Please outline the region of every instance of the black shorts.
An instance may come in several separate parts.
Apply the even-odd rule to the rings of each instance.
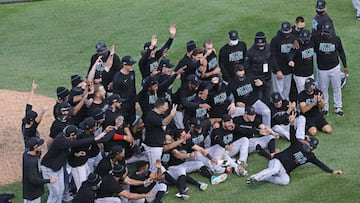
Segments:
[[[320,115],[310,117],[306,117],[306,132],[309,128],[314,127],[318,128],[317,129],[321,131],[324,126],[328,124],[328,123],[324,117],[320,114]]]

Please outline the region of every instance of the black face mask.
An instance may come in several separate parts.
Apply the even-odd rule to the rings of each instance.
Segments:
[[[322,32],[321,35],[322,36],[327,39],[331,38],[332,35],[330,34],[332,33]]]
[[[310,37],[303,37],[305,38],[301,38],[299,39],[302,44],[308,44],[310,41]]]
[[[316,10],[316,13],[319,15],[324,15],[325,13],[325,11],[320,11]]]
[[[286,33],[280,32],[280,35],[284,38],[289,38],[290,34],[291,33]]]
[[[244,81],[245,79],[245,75],[243,76],[237,76],[238,80],[240,81]]]

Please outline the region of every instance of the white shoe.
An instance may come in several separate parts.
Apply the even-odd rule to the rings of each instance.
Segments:
[[[207,190],[208,186],[208,184],[201,182],[199,182],[200,184],[199,188],[203,191]]]
[[[226,180],[228,175],[226,174],[222,174],[217,176],[212,176],[211,179],[211,184],[218,184],[225,181]]]
[[[186,194],[184,194],[176,193],[175,196],[179,198],[182,198],[184,200],[189,200],[190,198],[190,196]]]

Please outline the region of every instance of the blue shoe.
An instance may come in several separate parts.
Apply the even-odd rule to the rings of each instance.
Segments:
[[[212,176],[211,179],[211,184],[218,184],[225,181],[226,180],[228,175],[226,174],[222,174],[218,176]]]

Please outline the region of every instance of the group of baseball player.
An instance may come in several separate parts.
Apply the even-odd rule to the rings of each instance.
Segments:
[[[150,41],[145,43],[138,63],[139,71],[134,71],[136,61],[130,56],[119,57],[115,52],[115,44],[109,50],[103,41],[96,43],[96,52],[92,57],[85,81],[80,75],[71,75],[71,89],[61,86],[56,89],[57,101],[53,108],[54,118],[47,143],[47,153],[40,155],[44,141],[36,130],[47,108],[38,113],[33,110],[32,98],[38,85],[33,82],[22,125],[25,148],[23,160],[23,202],[41,202],[45,183],[50,191],[46,202],[59,203],[63,201],[84,202],[161,202],[169,187],[176,187],[178,191],[175,196],[184,200],[190,199],[188,184],[194,185],[204,192],[208,187],[208,183],[197,180],[190,174],[198,172],[212,184],[218,184],[227,180],[229,174],[248,176],[246,181],[249,185],[263,180],[284,186],[290,183],[289,173],[297,167],[310,161],[328,173],[341,174],[342,170],[333,170],[317,159],[313,151],[319,142],[315,136],[317,132],[332,133],[332,127],[326,120],[330,110],[328,88],[331,82],[334,98],[334,112],[339,118],[343,116],[341,87],[348,74],[345,54],[342,44],[326,11],[326,1],[318,0],[315,6],[317,14],[313,20],[312,32],[305,28],[305,19],[299,15],[293,27],[289,22],[284,22],[269,44],[264,32],[257,32],[251,47],[247,49],[246,43],[240,40],[238,32],[233,30],[228,31],[229,41],[216,53],[211,40],[205,40],[201,48],[192,39],[186,43],[186,52],[175,67],[167,57],[176,33],[176,25],[169,26],[169,38],[162,47],[158,47],[156,35],[151,36]],[[254,152],[270,160],[267,168],[250,176],[247,171],[249,154]],[[286,139],[292,144],[281,153],[275,145],[278,138]],[[139,92],[135,90],[138,78],[142,88]],[[173,91],[173,85],[177,79],[180,87]],[[128,175],[130,164],[136,170]],[[340,59],[343,65],[343,73],[340,69]],[[68,195],[71,190],[73,194],[69,200]]]

